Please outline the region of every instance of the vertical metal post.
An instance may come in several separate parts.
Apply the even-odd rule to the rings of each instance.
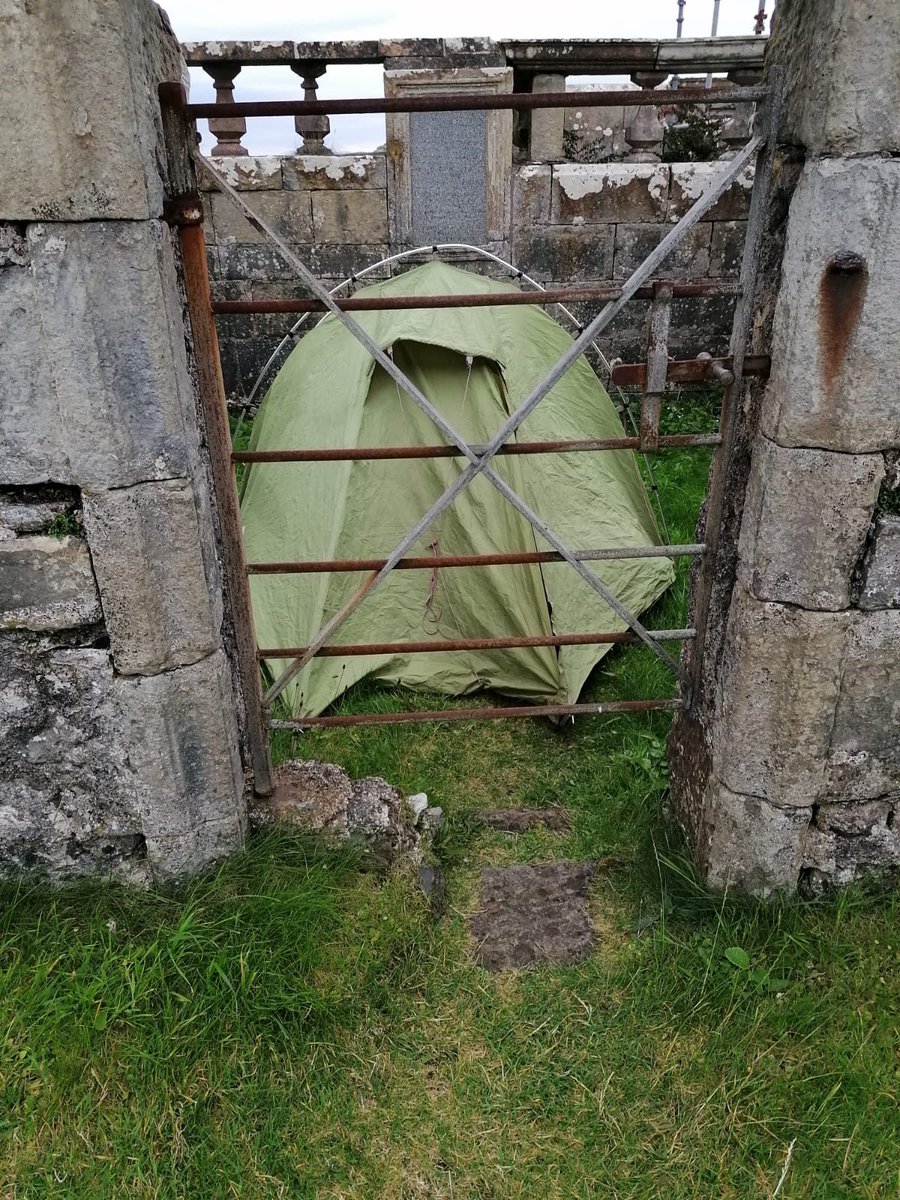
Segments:
[[[642,397],[640,427],[640,448],[642,452],[655,452],[659,445],[659,426],[663,396],[666,385],[668,362],[668,336],[670,321],[672,293],[672,284],[658,283],[654,285],[654,295],[651,304],[646,376]]]
[[[231,440],[208,272],[201,200],[193,178],[187,139],[194,135],[184,118],[183,107],[187,100],[180,85],[163,85],[159,88],[170,169],[170,185],[177,195],[165,205],[169,221],[177,227],[182,259],[185,292],[192,333],[199,392],[220,527],[222,566],[233,618],[236,662],[244,704],[245,729],[255,794],[269,796],[274,789],[265,712],[262,701],[260,678],[236,488],[231,460]]]

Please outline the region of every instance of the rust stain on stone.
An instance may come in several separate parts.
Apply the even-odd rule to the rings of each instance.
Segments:
[[[821,368],[824,387],[830,393],[841,367],[851,340],[859,321],[868,284],[868,272],[865,259],[855,252],[843,251],[835,255],[826,266],[820,282],[820,310],[819,314],[821,353]]]

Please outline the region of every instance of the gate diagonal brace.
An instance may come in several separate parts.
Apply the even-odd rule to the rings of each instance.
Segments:
[[[305,283],[446,436],[469,459],[470,463],[390,555],[381,570],[373,574],[310,642],[304,655],[293,662],[278,678],[263,698],[270,705],[386,576],[436,519],[477,474],[482,474],[571,566],[676,676],[687,693],[690,678],[681,666],[605,585],[492,469],[490,460],[578,358],[612,320],[744,168],[763,142],[758,136],[752,139],[624,284],[620,297],[606,306],[584,330],[517,410],[511,415],[479,455],[463,439],[355,320],[341,309],[321,283],[267,224],[253,211],[198,149],[193,152],[200,166],[254,227],[270,240]]]

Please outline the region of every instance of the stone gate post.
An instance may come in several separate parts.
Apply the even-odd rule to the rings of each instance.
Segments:
[[[165,14],[149,0],[69,0],[64,4],[6,0],[0,7],[0,96],[3,184],[0,188],[0,747],[0,874],[34,870],[56,878],[102,870],[142,882],[191,872],[242,845],[246,820],[239,723],[241,706],[228,647],[229,608],[220,577],[216,510],[184,321],[177,252],[171,231],[162,221],[165,170],[157,86],[163,81],[181,82],[184,62]]]
[[[900,561],[896,518],[881,515],[895,507],[900,439],[900,157],[900,6],[887,0],[780,0],[766,66],[780,63],[785,75],[780,151],[752,349],[772,352],[771,377],[761,394],[747,393],[724,516],[724,535],[699,694],[673,727],[670,754],[673,805],[708,883],[762,893],[848,882],[866,870],[900,864]]]

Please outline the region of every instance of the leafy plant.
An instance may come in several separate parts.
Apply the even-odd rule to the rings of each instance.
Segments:
[[[723,150],[720,134],[722,123],[720,119],[696,105],[676,104],[661,110],[661,115],[675,119],[664,127],[662,158],[663,162],[698,162],[715,160]]]
[[[45,529],[46,535],[62,539],[69,536],[80,536],[82,531],[78,516],[72,512],[65,511],[57,514]]]
[[[759,968],[753,970],[750,955],[742,947],[734,945],[725,949],[724,957],[735,969],[744,974],[748,982],[756,986],[761,990],[772,993],[781,993],[791,986],[791,980],[784,978],[772,976],[770,972]]]

